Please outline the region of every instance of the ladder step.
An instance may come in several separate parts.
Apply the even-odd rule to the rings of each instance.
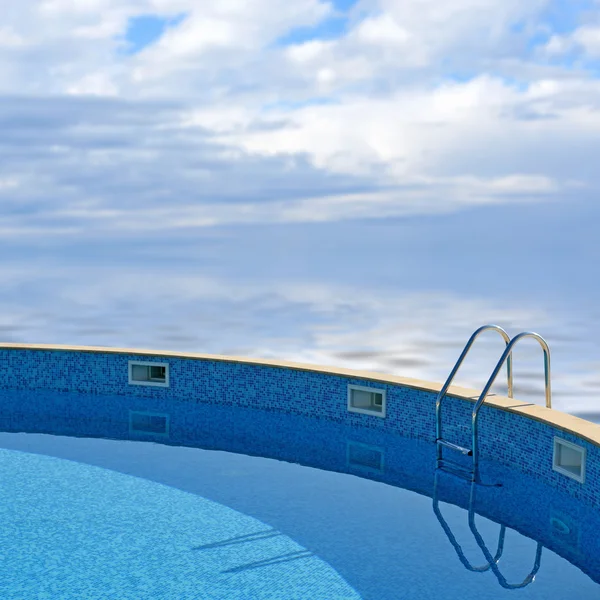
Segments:
[[[438,466],[451,468],[469,473],[472,473],[473,471],[472,467],[467,467],[451,460],[442,458],[438,460]]]
[[[472,450],[458,445],[440,438],[436,439],[436,443],[443,446],[456,451],[460,452],[465,455],[472,456]]]
[[[452,461],[445,459],[439,459],[438,462],[438,468],[448,473],[470,481],[472,481],[473,475],[473,470]]]

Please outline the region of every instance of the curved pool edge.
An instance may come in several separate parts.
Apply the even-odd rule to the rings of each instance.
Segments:
[[[153,357],[165,357],[272,367],[298,371],[333,375],[341,377],[382,383],[399,385],[416,390],[439,393],[443,385],[442,383],[376,372],[271,359],[256,358],[161,350],[95,346],[11,343],[0,343],[0,350],[37,350],[62,352],[105,353],[119,355],[131,355]],[[507,397],[489,394],[485,401],[485,405],[505,412],[512,413],[555,428],[580,438],[600,448],[600,425],[557,410]],[[448,396],[475,403],[479,397],[481,390],[451,385],[447,391]]]

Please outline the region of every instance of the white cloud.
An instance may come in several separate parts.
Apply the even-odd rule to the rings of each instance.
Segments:
[[[410,41],[411,37],[410,33],[404,28],[398,25],[391,15],[384,13],[385,14],[367,18],[358,25],[354,34],[358,41],[368,44],[399,46],[404,46]]]
[[[331,13],[332,9],[330,4],[316,0],[301,0],[291,3],[285,0],[256,0],[250,2],[228,1],[190,7],[189,16],[179,26],[168,31],[157,43],[143,51],[135,60],[135,79],[138,83],[187,71],[192,65],[210,72],[214,63],[221,68],[244,68],[245,64],[252,62],[256,55],[294,27],[315,25]]]
[[[256,223],[316,222],[449,212],[473,205],[539,201],[598,187],[598,175],[588,158],[596,150],[600,127],[600,83],[546,81],[522,91],[488,76],[466,83],[445,84],[432,93],[415,86],[391,97],[369,100],[356,96],[337,103],[261,112],[235,104],[190,110],[186,105],[83,98],[32,100],[16,99],[0,102],[0,183],[0,203],[3,207],[0,224],[5,236],[29,236],[45,226],[49,232],[154,231],[158,229]],[[90,77],[87,84],[104,84]]]
[[[438,211],[474,204],[542,199],[578,185],[592,189],[600,183],[598,173],[589,167],[589,156],[598,152],[600,87],[594,78],[555,71],[555,77],[536,78],[537,67],[520,54],[523,46],[511,26],[523,22],[530,31],[547,1],[452,0],[442,3],[431,0],[376,0],[360,2],[351,12],[347,31],[334,39],[315,39],[284,46],[277,40],[298,28],[316,25],[336,13],[331,4],[314,0],[262,0],[201,3],[190,0],[95,0],[85,3],[68,0],[23,1],[0,29],[0,94],[75,96],[56,113],[49,100],[16,112],[7,104],[1,151],[0,179],[20,182],[14,189],[0,188],[0,202],[36,204],[35,217],[58,228],[79,223],[118,221],[123,228],[136,221],[129,211],[146,201],[149,210],[139,223],[151,230],[158,222],[180,224],[156,211],[161,202],[182,204],[188,221],[204,227],[217,223],[332,219]],[[129,18],[144,14],[188,16],[135,57],[118,53]],[[506,69],[511,60],[520,62],[529,79],[517,85],[494,73],[494,67]],[[5,232],[31,229],[17,213],[3,214]],[[132,105],[88,104],[88,96],[128,99]],[[591,48],[596,38],[590,25],[573,35]],[[169,112],[140,101],[166,97],[174,108]],[[454,67],[472,73],[464,82],[450,78]],[[22,157],[25,146],[36,170]],[[120,189],[128,200],[115,205]],[[61,198],[59,207],[43,198]],[[58,121],[47,136],[50,118]],[[93,111],[91,121],[81,112]]]
[[[581,46],[588,55],[596,58],[600,57],[600,26],[584,26],[575,31],[573,35],[573,41]]]
[[[118,96],[118,89],[106,74],[107,73],[100,72],[87,75],[67,88],[67,93],[75,95],[115,96]]]
[[[291,60],[295,62],[302,63],[312,62],[316,60],[321,59],[326,52],[335,46],[336,42],[332,41],[312,40],[310,41],[293,45],[288,47],[284,51]]]
[[[22,36],[16,33],[10,28],[4,27],[0,27],[0,49],[5,48],[17,48],[25,46],[27,44],[26,39]]]
[[[388,182],[410,182],[422,177],[435,183],[437,177],[480,177],[484,166],[485,179],[511,181],[513,186],[524,176],[531,178],[541,177],[544,182],[557,179],[555,167],[547,171],[543,158],[563,154],[563,148],[582,148],[581,164],[576,164],[573,155],[558,168],[563,179],[584,179],[581,168],[599,130],[600,87],[596,83],[548,81],[521,91],[497,78],[483,76],[466,83],[449,83],[429,91],[416,85],[376,99],[355,95],[333,104],[306,106],[293,111],[270,111],[274,121],[287,121],[282,127],[252,131],[235,130],[218,136],[222,141],[239,145],[252,152],[268,155],[298,152],[306,152],[319,167],[346,173],[370,174]],[[593,175],[587,182],[594,186],[597,182]],[[521,191],[531,189],[528,182]]]
[[[354,8],[347,35],[332,41],[316,41],[300,44],[288,53],[274,42],[296,28],[316,25],[335,14],[331,4],[317,0],[263,0],[202,3],[192,0],[95,0],[91,2],[73,2],[69,0],[23,0],[18,10],[12,11],[3,27],[11,35],[6,39],[23,40],[34,50],[10,58],[20,69],[11,70],[10,75],[0,78],[0,90],[64,93],[81,82],[90,73],[101,73],[123,96],[174,95],[206,99],[210,87],[214,95],[238,92],[241,80],[256,89],[257,101],[262,102],[273,92],[280,96],[292,97],[299,92],[332,90],[333,94],[349,82],[398,81],[398,69],[424,68],[439,72],[440,65],[458,60],[457,66],[481,67],[484,60],[515,53],[514,35],[509,27],[518,20],[533,21],[548,0],[535,0],[526,4],[515,0],[452,0],[442,3],[425,0],[361,2]],[[145,14],[167,17],[184,14],[188,16],[179,25],[169,28],[162,38],[133,58],[117,52],[129,18]],[[289,63],[298,65],[298,61],[322,61],[313,68],[294,69]],[[37,76],[24,79],[18,75],[33,67]],[[323,88],[324,80],[331,88]]]
[[[557,35],[553,35],[544,46],[543,49],[547,54],[552,56],[557,55],[563,54],[569,51],[573,46],[573,40],[567,36]]]
[[[552,57],[558,57],[573,52],[579,52],[591,59],[596,59],[600,57],[600,25],[596,24],[586,24],[567,34],[553,35],[543,47],[543,51],[548,55]]]

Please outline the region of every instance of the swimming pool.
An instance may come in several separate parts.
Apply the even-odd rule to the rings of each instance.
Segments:
[[[194,373],[193,380],[212,386],[212,401],[198,388],[196,402],[173,396],[180,367],[193,365],[162,354],[146,361],[170,363],[170,388],[137,386],[110,389],[122,366],[142,355],[78,351],[60,352],[9,348],[0,351],[4,377],[0,434],[3,569],[0,576],[2,598],[413,598],[509,598],[516,594],[526,599],[597,598],[600,592],[600,502],[595,485],[598,467],[591,428],[582,438],[563,429],[547,432],[548,423],[529,418],[511,428],[511,435],[535,454],[541,441],[560,435],[587,447],[587,477],[583,484],[553,471],[539,472],[535,458],[527,462],[515,443],[494,456],[483,439],[482,481],[498,485],[477,485],[435,470],[435,444],[416,428],[433,428],[431,393],[388,381],[386,417],[349,412],[345,394],[339,401],[330,389],[313,385],[332,377],[336,385],[383,385],[356,373],[325,375],[279,369],[277,379],[270,382],[251,368],[252,379],[244,379],[245,364],[203,361],[204,374]],[[481,420],[484,435],[524,416],[490,407]],[[420,416],[398,428],[397,408]],[[296,411],[277,409],[277,389]],[[467,401],[457,399],[450,407],[455,422]],[[246,385],[246,393],[229,402],[224,389],[238,391]],[[297,394],[284,384],[300,374]],[[258,387],[269,391],[262,397],[252,392]],[[104,381],[106,389],[85,390]],[[517,592],[506,588],[525,581]],[[538,464],[549,466],[547,455]]]

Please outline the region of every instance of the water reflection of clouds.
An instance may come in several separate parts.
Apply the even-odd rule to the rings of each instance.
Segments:
[[[254,284],[223,277],[197,276],[193,271],[158,268],[153,274],[131,268],[64,268],[42,272],[36,267],[6,276],[0,327],[5,341],[137,347],[261,357],[370,370],[439,381],[444,380],[473,329],[482,324],[493,321],[506,327],[513,334],[533,327],[549,341],[553,354],[553,389],[556,408],[578,411],[587,410],[600,388],[593,351],[598,348],[577,344],[581,331],[561,314],[519,301],[513,303],[452,293],[391,291],[347,283],[259,282]],[[536,345],[524,343],[515,349],[515,397],[543,403],[542,355]],[[501,352],[501,343],[492,336],[482,336],[457,377],[458,384],[481,389]],[[500,377],[495,392],[505,393]]]

